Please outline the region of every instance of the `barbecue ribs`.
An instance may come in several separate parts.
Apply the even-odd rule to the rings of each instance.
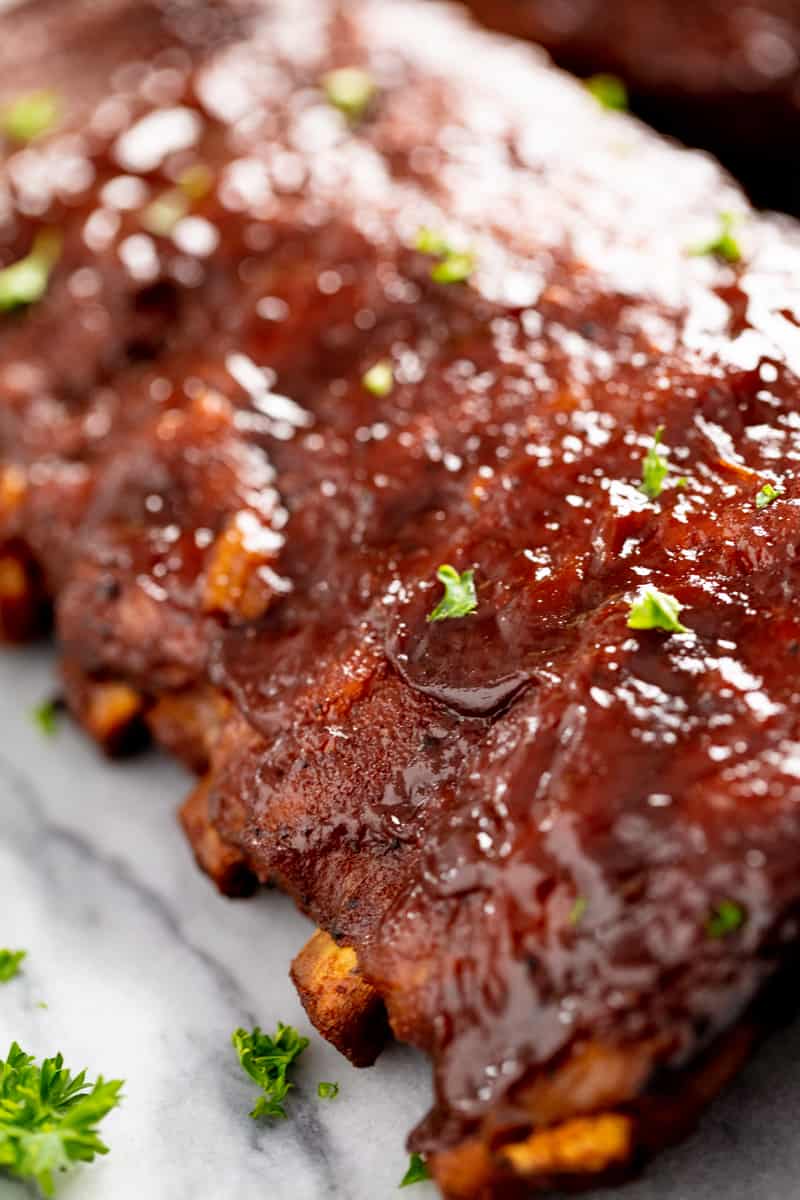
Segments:
[[[473,12],[490,27],[540,42],[562,66],[584,75],[607,71],[620,75],[629,86],[635,110],[656,126],[689,143],[712,149],[744,180],[757,202],[800,213],[800,192],[793,167],[794,148],[800,133],[800,10],[794,0],[466,0]]]
[[[230,895],[275,880],[321,928],[295,964],[294,977],[313,1021],[357,1063],[372,1061],[387,1030],[429,1052],[436,1070],[436,1107],[411,1137],[450,1200],[520,1197],[544,1187],[616,1178],[687,1128],[773,1017],[774,996],[796,960],[800,895],[800,504],[795,476],[800,453],[800,230],[788,219],[758,217],[712,160],[665,144],[628,117],[609,113],[535,51],[477,32],[451,9],[415,0],[242,2],[34,0],[4,21],[0,60],[6,96],[46,85],[60,93],[61,123],[32,142],[4,144],[0,265],[28,264],[0,281],[0,626],[10,638],[32,633],[52,602],[70,707],[99,743],[114,749],[146,727],[200,776],[182,817],[199,862]],[[477,607],[466,616],[432,622],[442,564],[474,573]],[[680,602],[683,632],[627,626],[646,585]]]

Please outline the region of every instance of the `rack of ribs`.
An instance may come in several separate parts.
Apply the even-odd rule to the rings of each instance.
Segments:
[[[146,728],[199,775],[182,817],[199,862],[229,895],[278,882],[320,927],[292,970],[311,1020],[358,1065],[374,1060],[388,1029],[433,1058],[436,1105],[411,1138],[450,1200],[518,1197],[549,1187],[617,1179],[688,1128],[771,1022],[797,953],[800,894],[800,637],[796,463],[800,454],[800,231],[790,219],[759,217],[710,158],[674,148],[628,117],[608,112],[534,50],[477,31],[454,10],[418,0],[233,4],[33,1],[4,22],[2,86],[57,88],[63,113],[55,130],[4,151],[0,265],[27,264],[0,283],[0,624],[8,638],[30,635],[52,610],[70,708],[101,745],[115,750]],[[475,591],[464,615],[434,621],[444,565]],[[632,612],[661,603],[660,628],[630,628]]]
[[[628,86],[635,110],[651,123],[686,142],[712,149],[743,179],[759,203],[800,212],[800,195],[792,168],[793,148],[800,131],[800,111],[796,102],[800,83],[800,14],[794,0],[614,0],[466,0],[470,8],[485,24],[504,32],[531,39],[546,47],[559,64],[584,76],[606,71],[621,76]]]

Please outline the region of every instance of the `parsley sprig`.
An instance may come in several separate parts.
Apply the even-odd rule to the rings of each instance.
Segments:
[[[9,949],[0,949],[0,983],[5,983],[9,982],[16,977],[20,970],[21,965],[28,953],[24,950],[13,951]]]
[[[392,364],[389,360],[380,360],[367,370],[362,377],[362,384],[365,390],[377,397],[386,397],[392,392],[394,385],[394,376]]]
[[[190,201],[185,192],[179,186],[163,192],[148,204],[142,212],[141,217],[141,223],[144,229],[155,236],[166,237],[171,236],[179,222],[188,214],[190,207]]]
[[[399,1187],[404,1188],[423,1181],[429,1180],[431,1177],[429,1170],[425,1162],[420,1155],[416,1153],[411,1153],[408,1167]]]
[[[0,1168],[21,1179],[36,1181],[44,1196],[54,1195],[54,1174],[79,1161],[88,1162],[109,1151],[98,1135],[97,1125],[120,1101],[121,1080],[104,1081],[101,1077],[93,1084],[87,1082],[85,1071],[73,1076],[64,1066],[61,1054],[45,1059],[40,1066],[14,1042],[11,1046],[6,1060],[0,1060]]]
[[[450,565],[444,564],[437,570],[437,578],[446,590],[439,602],[427,618],[428,622],[433,622],[451,618],[463,617],[475,611],[478,605],[477,595],[474,583],[474,570],[470,569],[460,574]]]
[[[45,229],[38,233],[28,255],[0,271],[0,312],[6,312],[35,303],[45,294],[52,269],[60,257],[62,240],[57,230]]]
[[[41,89],[18,96],[0,109],[0,129],[6,136],[19,143],[27,143],[50,131],[59,123],[61,116],[61,102],[59,96],[51,90]]]
[[[631,607],[627,623],[628,627],[635,630],[661,630],[672,633],[687,633],[690,631],[679,621],[679,614],[683,606],[675,597],[660,591],[651,585],[646,585],[639,592]]]
[[[371,75],[366,70],[356,67],[343,67],[329,72],[323,77],[322,86],[329,104],[336,108],[353,124],[362,118],[376,93],[376,85]]]
[[[740,220],[739,215],[731,212],[721,212],[719,216],[719,232],[708,241],[692,248],[690,252],[693,256],[714,256],[728,263],[735,264],[742,260],[742,251],[741,244],[733,232]]]
[[[709,938],[718,939],[724,938],[737,931],[745,924],[746,915],[744,909],[734,901],[726,899],[715,905],[705,927]]]
[[[45,737],[51,737],[56,734],[58,727],[58,718],[61,705],[58,700],[52,698],[42,702],[31,710],[31,719]]]
[[[166,238],[173,234],[177,226],[190,212],[193,204],[204,199],[212,189],[214,184],[213,172],[205,163],[198,162],[182,171],[178,178],[177,185],[162,192],[143,209],[140,218],[142,226],[152,235]]]
[[[272,1038],[257,1026],[249,1033],[243,1029],[237,1029],[231,1038],[243,1070],[263,1089],[264,1095],[259,1097],[250,1115],[255,1119],[262,1117],[285,1118],[286,1113],[282,1103],[293,1085],[287,1078],[288,1071],[309,1044],[309,1039],[301,1035],[292,1027],[278,1022],[276,1034]]]
[[[18,976],[20,967],[28,956],[28,950],[0,950],[0,983],[11,983],[11,980]]]
[[[755,499],[755,506],[757,510],[761,510],[767,507],[782,495],[783,489],[775,486],[767,482],[758,492]]]
[[[625,84],[619,77],[609,74],[597,74],[585,80],[586,89],[591,93],[601,106],[609,110],[620,111],[626,111],[629,106],[628,92]]]
[[[654,433],[652,444],[648,449],[642,463],[642,481],[638,489],[651,500],[658,498],[663,490],[664,482],[669,472],[669,468],[666,458],[659,449],[664,433],[664,426],[659,426]]]
[[[415,249],[423,254],[432,256],[440,260],[431,267],[430,276],[434,282],[444,284],[461,283],[469,279],[475,269],[476,261],[474,253],[453,247],[442,234],[427,227],[422,227],[418,231],[414,244]]]

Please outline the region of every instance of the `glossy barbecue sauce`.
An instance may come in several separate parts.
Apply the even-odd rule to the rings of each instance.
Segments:
[[[558,5],[549,0],[467,0],[471,11],[489,27],[534,41],[549,51],[560,66],[588,77],[610,73],[624,81],[633,111],[656,129],[715,154],[735,174],[759,207],[799,213],[800,198],[790,166],[790,154],[799,127],[794,97],[800,75],[800,24],[793,0],[757,0],[743,4],[721,4],[714,0],[570,0]]]
[[[236,710],[214,753],[211,820],[261,878],[277,878],[323,926],[357,948],[361,965],[385,996],[396,1032],[434,1054],[438,1104],[418,1143],[431,1150],[492,1121],[517,1129],[531,1123],[520,1086],[580,1045],[645,1047],[649,1066],[680,1066],[739,1015],[795,937],[800,821],[798,538],[800,239],[793,225],[757,219],[709,161],[669,148],[520,51],[481,38],[452,16],[413,5],[300,3],[251,16],[246,40],[215,44],[215,7],[148,9],[143,29],[165,49],[77,87],[75,124],[6,157],[14,212],[5,225],[5,262],[27,253],[35,228],[59,228],[62,252],[40,304],[2,318],[0,445],[28,488],[6,529],[25,537],[59,592],[59,634],[84,673],[127,677],[150,693],[210,680],[233,698]],[[475,572],[477,610],[461,618],[432,622],[441,564]],[[680,601],[684,633],[628,628],[631,607],[646,584]],[[355,121],[332,105],[325,73],[352,64],[369,72],[375,92]],[[691,251],[714,240],[722,209],[740,210],[741,263]],[[432,277],[443,258],[417,249],[422,227],[473,262],[459,282]],[[640,490],[648,450],[668,465],[659,495]],[[377,396],[364,379],[375,363],[390,364],[390,386]],[[765,484],[779,496],[757,508]]]

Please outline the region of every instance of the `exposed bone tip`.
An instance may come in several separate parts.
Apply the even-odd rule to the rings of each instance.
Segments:
[[[293,961],[291,975],[305,1009],[316,1029],[356,1066],[368,1066],[374,1063],[389,1036],[388,1022],[384,1004],[378,993],[361,975],[355,951],[348,946],[339,946],[329,934],[318,930]]]

